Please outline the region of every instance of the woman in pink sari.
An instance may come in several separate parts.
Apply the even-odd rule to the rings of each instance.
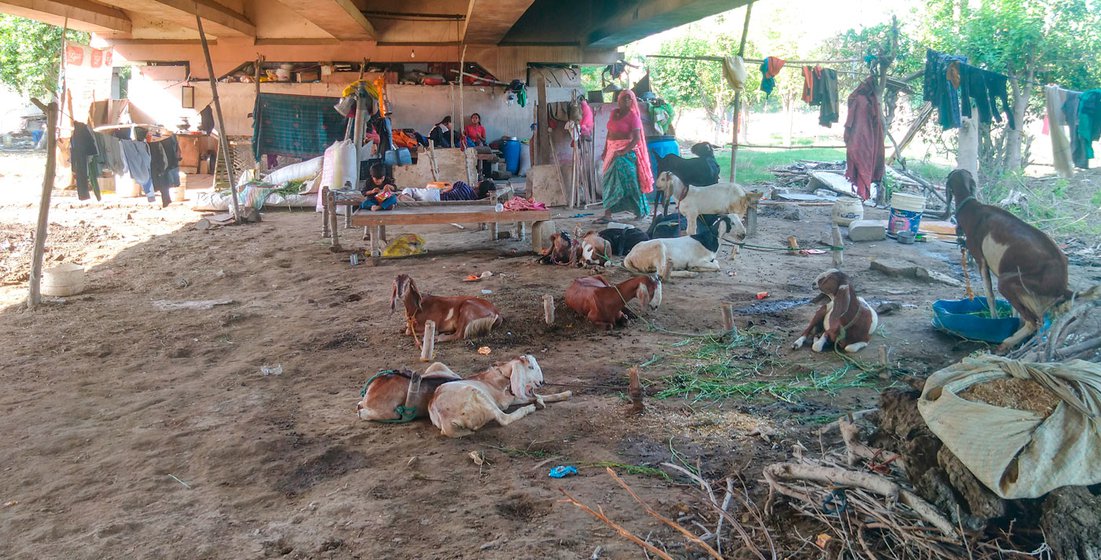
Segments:
[[[645,194],[653,191],[653,179],[648,153],[643,140],[642,124],[636,97],[632,91],[624,90],[618,95],[617,102],[618,106],[610,116],[607,127],[607,137],[603,155],[603,200],[604,214],[596,223],[608,223],[613,212],[630,211],[638,218],[648,215],[648,205]]]

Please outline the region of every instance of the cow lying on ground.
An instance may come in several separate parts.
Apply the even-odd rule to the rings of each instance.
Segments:
[[[992,276],[998,277],[998,288],[1022,319],[1021,328],[1001,344],[996,351],[1003,353],[1025,340],[1042,324],[1045,313],[1072,295],[1068,288],[1068,268],[1066,256],[1049,236],[1003,209],[981,203],[975,199],[976,183],[970,172],[963,169],[956,169],[948,175],[946,186],[948,206],[956,199],[955,212],[957,225],[966,238],[966,247],[977,263],[987,296],[991,316],[997,316],[995,298],[992,285]]]
[[[857,352],[865,348],[878,325],[878,316],[875,310],[862,298],[858,296],[849,277],[839,270],[830,269],[818,276],[813,285],[822,293],[812,301],[816,303],[823,302],[800,337],[793,342],[792,349],[800,349],[809,338],[813,339],[812,349],[816,352],[822,352],[826,345],[831,343],[847,352]]]

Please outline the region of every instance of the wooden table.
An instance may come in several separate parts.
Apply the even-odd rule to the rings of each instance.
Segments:
[[[373,227],[371,238],[372,256],[381,256],[381,248],[380,241],[382,228],[388,225],[407,225],[458,224],[488,223],[491,237],[495,242],[498,238],[498,223],[515,223],[517,227],[517,234],[521,241],[524,237],[524,224],[534,224],[552,219],[550,210],[528,211],[507,211],[497,212],[494,206],[482,204],[465,205],[398,208],[387,211],[358,210],[352,215],[351,222],[354,227]]]

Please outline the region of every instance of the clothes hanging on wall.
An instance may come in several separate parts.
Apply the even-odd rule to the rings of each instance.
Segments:
[[[938,121],[943,129],[958,128],[960,124],[960,98],[959,89],[961,80],[960,75],[959,65],[967,62],[967,58],[962,56],[947,55],[927,48],[926,60],[923,78],[923,100],[931,102],[938,112]]]
[[[870,184],[881,182],[885,172],[884,131],[880,117],[881,111],[880,102],[875,93],[875,77],[868,77],[848,98],[848,113],[844,135],[847,156],[845,177],[856,187],[857,193],[863,201],[870,197]]]
[[[1077,124],[1072,127],[1073,139],[1073,156],[1075,165],[1081,168],[1088,168],[1088,160],[1095,157],[1095,152],[1093,148],[1093,142],[1101,139],[1101,89],[1092,89],[1082,92],[1079,96],[1077,111]]]

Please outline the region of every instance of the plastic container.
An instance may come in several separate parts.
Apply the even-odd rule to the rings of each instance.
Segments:
[[[510,174],[517,175],[519,171],[522,145],[516,137],[510,137],[505,142],[503,146],[503,150],[505,158],[506,169]]]
[[[934,327],[966,339],[983,341],[991,343],[1001,343],[1020,328],[1020,319],[1016,317],[992,318],[979,316],[989,308],[986,297],[975,297],[974,299],[948,300],[939,300],[933,303],[932,307],[934,315],[932,322]],[[999,315],[1009,315],[1012,311],[1012,307],[1007,300],[998,299],[995,304]]]
[[[847,227],[854,221],[863,219],[864,215],[863,204],[859,199],[848,197],[839,197],[833,206],[831,216],[833,222],[838,225]]]
[[[523,143],[521,146],[519,163],[518,176],[525,176],[530,169],[531,165],[531,156],[530,143]]]
[[[41,294],[46,296],[59,297],[76,295],[82,292],[85,287],[84,267],[70,263],[64,263],[45,270],[41,282]]]
[[[901,193],[894,193],[891,198],[891,208],[888,223],[887,235],[894,238],[899,231],[907,230],[916,235],[919,229],[922,216],[925,206],[925,200],[923,196]]]
[[[660,158],[666,155],[680,155],[680,149],[675,137],[666,135],[667,136],[652,136],[647,138],[647,146],[649,153],[652,173],[656,180],[657,174],[657,163]]]

